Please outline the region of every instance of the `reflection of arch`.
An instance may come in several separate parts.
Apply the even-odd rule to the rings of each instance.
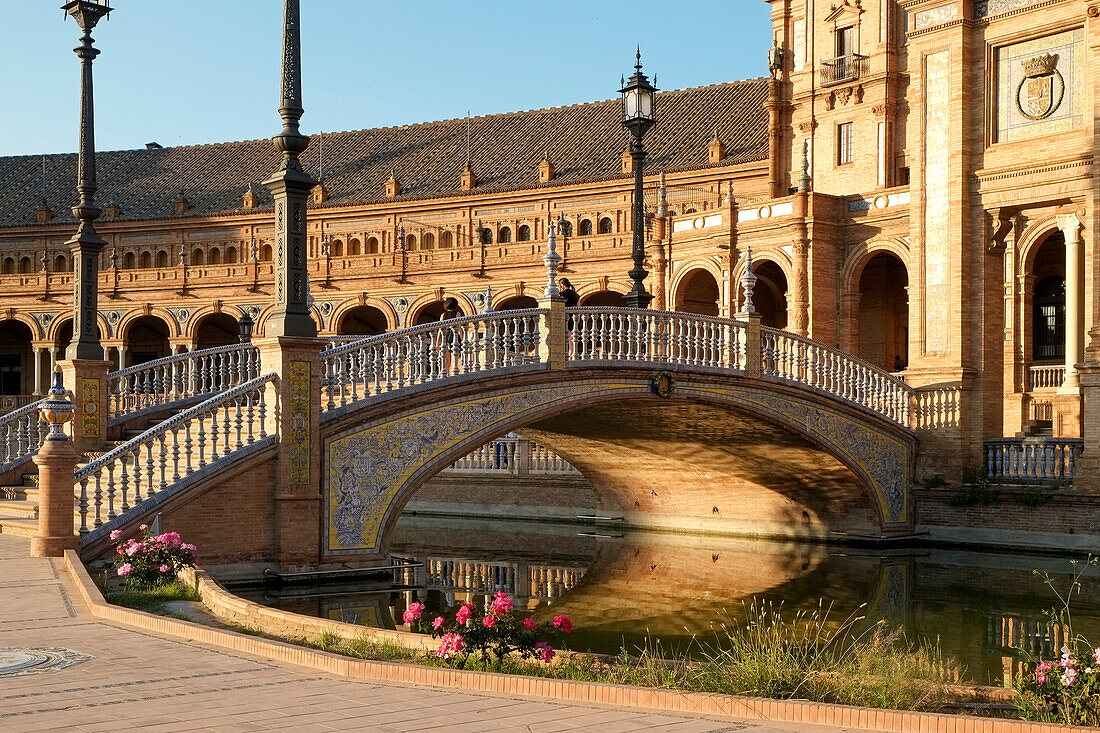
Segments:
[[[884,531],[908,531],[912,521],[909,488],[916,442],[911,432],[862,410],[802,388],[742,377],[707,375],[674,365],[669,371],[691,373],[690,380],[679,381],[674,397],[664,401],[650,392],[650,374],[634,375],[622,369],[592,370],[581,380],[567,374],[528,374],[516,377],[506,391],[488,394],[479,379],[405,396],[388,402],[385,413],[372,417],[369,402],[321,427],[324,451],[327,515],[334,517],[336,544],[330,545],[331,555],[381,553],[405,503],[426,480],[451,463],[496,436],[535,425],[556,416],[626,400],[642,404],[687,407],[698,404],[724,409],[797,437],[829,456],[857,478],[845,495],[858,497],[862,507],[874,507],[868,519]],[[796,479],[781,486],[764,486],[784,495],[805,496],[815,490]],[[790,514],[790,533],[796,537],[807,515]],[[562,456],[584,471],[585,457],[564,452]],[[790,466],[795,477],[803,464],[821,465],[806,457]],[[875,449],[883,460],[866,463],[865,452]],[[838,521],[849,521],[845,503],[834,515]],[[710,518],[710,500],[705,511],[690,510]],[[677,420],[662,426],[675,431]]]
[[[195,349],[203,349],[239,343],[240,339],[240,331],[237,319],[225,312],[210,312],[195,319],[193,344]]]
[[[385,312],[376,307],[368,305],[359,305],[344,310],[337,322],[336,333],[343,335],[375,335],[387,332],[389,325],[389,321]]]
[[[719,307],[720,289],[718,281],[708,269],[696,268],[685,273],[680,277],[678,286],[675,290],[674,310],[701,315],[714,316],[719,315]]]
[[[525,295],[518,295],[503,299],[493,305],[494,311],[503,311],[538,308],[538,302],[535,298]]]

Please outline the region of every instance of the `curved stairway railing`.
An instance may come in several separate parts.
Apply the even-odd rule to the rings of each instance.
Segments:
[[[0,473],[8,470],[21,460],[36,453],[49,430],[48,425],[40,420],[38,408],[43,399],[41,399],[13,411],[0,416]]]
[[[820,391],[867,408],[906,427],[910,425],[910,398],[915,390],[885,370],[835,348],[790,332],[770,327],[761,327],[762,374],[783,381],[812,387]]]
[[[322,352],[324,371],[322,409],[328,411],[352,404],[384,392],[455,376],[500,369],[539,365],[539,319],[545,310],[528,309],[481,314],[432,323],[369,337]]]
[[[226,390],[255,378],[259,373],[259,352],[251,343],[241,343],[193,351],[166,357],[112,372],[108,376],[108,412],[113,417],[152,407],[166,405],[182,400]]]
[[[75,472],[74,481],[78,491],[79,533],[83,535],[104,525],[130,509],[150,500],[192,474],[212,464],[233,456],[254,443],[267,438],[268,388],[277,378],[275,374],[268,374],[245,382],[179,413],[101,456]]]

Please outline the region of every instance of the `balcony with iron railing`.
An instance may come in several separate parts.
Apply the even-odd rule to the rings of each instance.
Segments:
[[[822,85],[832,85],[857,80],[864,76],[868,73],[868,57],[860,54],[851,54],[821,61],[820,80]]]

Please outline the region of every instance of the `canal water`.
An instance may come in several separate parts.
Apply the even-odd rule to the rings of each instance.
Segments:
[[[468,599],[480,603],[498,589],[509,592],[540,621],[560,613],[570,616],[576,628],[565,644],[575,650],[608,653],[657,645],[666,652],[699,653],[699,644],[721,644],[720,626],[745,619],[745,605],[755,600],[781,604],[786,615],[828,606],[832,626],[852,616],[882,619],[914,641],[934,643],[964,666],[966,679],[983,684],[1005,684],[1014,672],[1009,647],[1022,647],[1049,658],[1065,639],[1066,629],[1050,622],[1045,612],[1058,602],[1040,574],[1051,576],[1059,590],[1065,593],[1075,569],[1069,558],[1046,554],[979,552],[925,547],[883,550],[830,545],[684,535],[625,532],[612,525],[578,525],[430,517],[403,515],[392,546],[393,553],[423,566],[406,572],[399,590],[359,584],[240,590],[239,595],[293,612],[378,627],[398,628],[403,609],[412,601],[425,602],[431,614],[452,610]],[[1093,569],[1083,576],[1081,593],[1074,597],[1074,631],[1100,640],[1100,573]]]

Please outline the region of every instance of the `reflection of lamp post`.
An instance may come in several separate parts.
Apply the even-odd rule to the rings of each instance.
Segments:
[[[254,321],[247,311],[245,312],[238,321],[239,338],[241,343],[247,343],[251,342],[254,325]]]
[[[644,134],[655,124],[655,93],[657,89],[649,83],[648,78],[641,71],[640,48],[636,56],[635,74],[626,82],[621,90],[623,97],[623,124],[632,134],[631,156],[633,160],[635,181],[633,207],[633,240],[632,253],[633,267],[628,274],[633,282],[633,289],[624,297],[627,305],[634,308],[647,308],[653,296],[645,291],[644,280],[648,274],[644,268],[645,245],[645,224],[643,203],[643,166],[646,155],[643,145]]]
[[[94,106],[92,64],[99,51],[93,47],[92,31],[100,19],[109,14],[112,9],[105,1],[71,0],[61,8],[73,17],[83,32],[80,46],[74,49],[81,61],[81,101],[77,189],[80,199],[72,211],[79,222],[77,234],[67,242],[74,256],[74,337],[66,352],[68,359],[103,360],[103,350],[99,340],[97,320],[98,301],[98,256],[106,243],[95,231],[93,223],[102,211],[93,203],[96,190],[96,168],[94,142]]]

